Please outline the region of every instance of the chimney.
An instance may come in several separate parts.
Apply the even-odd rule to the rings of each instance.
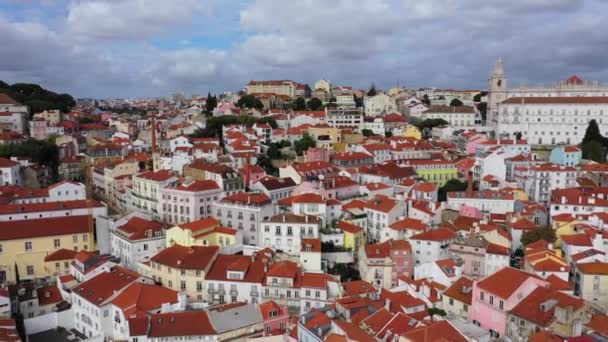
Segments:
[[[156,153],[156,133],[155,116],[156,115],[152,114],[151,123],[151,151],[152,153]]]
[[[385,309],[389,311],[390,311],[391,301],[389,298],[386,298],[385,303]]]
[[[473,173],[472,171],[468,171],[467,178],[467,191],[466,189],[467,196],[471,196],[473,192]]]

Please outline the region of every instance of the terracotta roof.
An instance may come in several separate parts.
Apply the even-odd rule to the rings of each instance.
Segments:
[[[545,280],[549,283],[549,287],[554,290],[561,291],[569,291],[573,290],[573,288],[571,284],[554,274],[550,274]]]
[[[365,207],[369,209],[382,212],[387,213],[394,209],[398,203],[396,200],[385,195],[379,194],[367,201]]]
[[[375,293],[376,289],[368,282],[364,280],[359,280],[355,281],[346,282],[342,283],[343,290],[343,296],[345,297],[363,295],[361,294]]]
[[[257,181],[265,188],[270,191],[280,189],[291,187],[295,187],[297,185],[293,179],[289,177],[285,178],[279,178],[270,176],[266,176]]]
[[[190,336],[215,336],[217,334],[212,325],[206,311],[199,310],[201,311],[189,311],[155,314],[151,315],[149,323],[150,324],[148,336],[153,337],[167,337]]]
[[[541,280],[541,278],[533,274],[509,267],[506,267],[484,278],[477,282],[477,287],[496,295],[504,299],[508,299],[528,278],[535,278]]]
[[[303,273],[301,277],[301,287],[305,288],[328,289],[328,282],[337,282],[335,278],[331,275],[322,273]]]
[[[370,244],[365,245],[365,253],[368,259],[373,258],[386,258],[390,256],[392,250],[406,250],[411,251],[411,247],[408,241],[402,240],[388,240],[382,243]]]
[[[592,330],[602,336],[606,338],[608,337],[608,316],[600,314],[594,314],[589,322],[584,325],[588,328]]]
[[[486,249],[486,254],[504,255],[509,256],[511,255],[510,250],[509,248],[499,245],[491,243],[488,243],[488,245]]]
[[[376,340],[370,336],[363,330],[359,327],[353,323],[347,322],[341,319],[336,319],[332,322],[335,324],[344,332],[350,341],[365,342],[375,342]]]
[[[437,229],[431,230],[414,235],[409,238],[412,240],[418,240],[439,241],[444,241],[456,238],[456,234],[452,231],[446,228],[441,228]]]
[[[108,271],[102,272],[96,276],[80,284],[73,289],[72,293],[77,295],[97,306],[101,306],[118,291],[120,291],[141,277],[140,275],[125,268],[118,266],[114,266]]]
[[[89,225],[90,221],[88,216],[67,216],[65,217],[54,217],[12,221],[4,221],[0,222],[0,241],[12,240],[42,237],[90,233]]]
[[[279,214],[273,216],[268,219],[264,220],[264,222],[278,223],[282,223],[313,224],[318,224],[322,221],[318,217],[310,215],[297,215],[290,212]]]
[[[389,225],[390,228],[398,231],[405,230],[409,229],[419,231],[425,231],[428,227],[428,225],[422,221],[418,219],[408,217],[399,221],[397,221]]]
[[[234,282],[261,283],[263,282],[265,275],[265,263],[261,260],[252,258],[251,256],[233,255],[218,255],[213,264],[205,276],[205,280],[210,280]],[[243,272],[243,278],[240,279],[228,278],[227,271]]]
[[[20,105],[21,104],[8,95],[4,93],[0,93],[0,104],[1,104]]]
[[[260,193],[250,193],[240,192],[224,197],[220,202],[227,203],[235,203],[243,205],[247,205],[260,206],[272,203],[272,201],[266,194]]]
[[[608,97],[602,96],[583,96],[561,97],[512,97],[502,102],[502,103],[507,104],[573,104],[599,104],[608,103]]]
[[[303,238],[301,242],[301,252],[313,252],[320,253],[321,251],[321,240],[318,238]]]
[[[608,263],[604,262],[596,261],[592,262],[584,263],[579,263],[575,266],[579,271],[585,274],[604,275],[608,275]]]
[[[177,303],[179,298],[178,292],[161,286],[136,282],[131,284],[126,288],[116,297],[112,301],[113,304],[121,309],[126,317],[135,314],[145,314],[153,310],[159,310],[163,304],[173,304]]]
[[[207,270],[215,259],[219,250],[219,246],[196,246],[186,247],[179,245],[174,245],[161,251],[151,258],[151,261],[174,268],[185,269]]]
[[[127,238],[129,240],[133,241],[142,239],[155,237],[159,235],[154,233],[162,231],[163,227],[162,223],[154,221],[151,221],[135,216],[130,219],[123,225],[116,228],[123,233]],[[149,231],[152,235],[147,235]]]
[[[16,204],[10,204],[0,205],[0,214],[6,215],[9,214],[52,211],[67,210],[86,208],[97,208],[104,207],[104,205],[97,201],[93,200],[73,200],[71,201],[52,202],[40,203]]]
[[[71,249],[67,249],[63,248],[55,251],[47,255],[44,259],[45,262],[60,261],[69,260],[73,260],[77,252]]]
[[[555,318],[554,314],[555,306],[563,308],[571,307],[576,311],[584,306],[584,300],[570,296],[558,291],[542,287],[538,287],[518,303],[510,312],[511,314],[525,319],[539,326],[544,327],[548,326]],[[552,306],[549,301],[556,301]],[[543,309],[542,305],[546,305],[546,309]]]
[[[151,171],[146,171],[139,174],[136,177],[149,180],[160,182],[168,180],[174,177],[175,177],[172,171],[170,170],[160,170],[155,172]]]
[[[170,189],[184,191],[195,192],[215,190],[219,190],[221,188],[216,181],[212,180],[197,180],[190,182],[181,182],[178,186],[174,187],[168,186],[165,188]]]
[[[56,285],[51,285],[36,289],[39,305],[42,306],[54,304],[57,304],[63,301],[61,293],[59,289]]]
[[[20,163],[6,158],[0,157],[0,168],[7,168],[16,166],[20,165]]]
[[[213,217],[205,217],[207,218],[202,218],[198,220],[186,223],[179,224],[178,226],[183,229],[191,230],[192,232],[196,232],[200,230],[208,229],[221,226],[220,225],[220,221]]]
[[[336,226],[345,232],[355,234],[360,232],[363,231],[363,228],[359,226],[353,224],[346,221],[341,220],[337,222]]]
[[[393,314],[384,308],[382,308],[375,312],[361,321],[359,325],[364,328],[367,332],[374,335],[378,333],[394,316]]]
[[[300,271],[300,268],[297,263],[290,261],[280,261],[276,262],[271,266],[266,275],[268,277],[274,277],[291,278],[293,279],[297,277]]]
[[[468,340],[446,320],[441,320],[430,325],[413,329],[402,334],[408,341],[415,342],[440,342],[444,341],[457,342],[465,342]]]
[[[592,242],[588,235],[586,234],[574,234],[570,235],[564,235],[560,236],[560,239],[565,243],[569,245],[578,246],[585,246],[592,247]]]
[[[279,200],[277,204],[283,205],[290,206],[294,203],[308,203],[325,204],[326,202],[321,195],[314,193],[301,193],[303,194],[296,195]]]
[[[472,299],[472,295],[473,281],[465,277],[461,277],[452,284],[449,288],[444,291],[443,295],[454,299],[467,304],[471,306]]]

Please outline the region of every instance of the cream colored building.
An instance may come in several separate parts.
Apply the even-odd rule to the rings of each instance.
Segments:
[[[176,178],[170,170],[160,170],[155,172],[147,171],[141,173],[133,177],[132,204],[135,210],[155,220],[160,220],[159,202],[160,194],[160,189],[173,182],[177,181],[177,176]]]
[[[71,249],[75,251],[84,250],[94,250],[95,248],[91,226],[93,219],[83,214],[83,216],[76,216],[45,218],[15,221],[0,222],[0,283],[15,282],[18,272],[19,280],[44,278],[53,276],[55,270],[46,268],[45,256],[53,253],[62,248]]]
[[[149,265],[140,264],[140,268],[144,274],[163,286],[186,293],[190,301],[196,302],[200,302],[206,299],[205,288],[205,276],[213,264],[219,253],[219,247],[215,246],[192,246],[188,247],[179,245],[174,245],[160,252],[151,258]]]
[[[166,239],[166,246],[170,247],[176,244],[188,247],[191,246],[217,246],[221,248],[226,255],[226,251],[236,252],[242,248],[242,236],[241,232],[235,229],[220,226],[220,222],[214,218],[209,217],[188,223],[179,224],[167,230]]]
[[[42,119],[48,123],[50,124],[48,125],[54,126],[59,124],[61,120],[61,114],[60,110],[45,110],[45,111],[38,113],[34,114],[32,120],[38,119]]]
[[[598,307],[604,310],[608,308],[608,263],[596,261],[597,262],[580,263],[576,264],[574,278],[574,294],[587,301],[593,306]]]
[[[321,89],[329,93],[331,92],[331,86],[330,81],[323,79],[321,79],[315,83],[314,89]]]

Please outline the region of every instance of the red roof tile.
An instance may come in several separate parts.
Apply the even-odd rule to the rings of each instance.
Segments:
[[[183,269],[188,269],[207,270],[215,259],[219,251],[219,246],[196,246],[186,247],[179,245],[174,245],[161,251],[151,258],[151,261],[174,268]]]
[[[420,233],[410,237],[410,239],[415,240],[440,241],[444,241],[449,240],[456,238],[456,234],[452,231],[446,228],[441,228],[432,230]]]
[[[178,302],[178,292],[161,286],[136,282],[131,284],[126,288],[116,297],[112,301],[113,304],[121,309],[126,317],[135,314],[144,314],[153,310],[159,310],[163,304],[174,304]]]
[[[0,241],[53,236],[80,234],[90,233],[89,225],[90,221],[88,216],[68,216],[66,217],[55,217],[13,221],[4,221],[0,222]]]
[[[509,267],[506,267],[482,279],[477,283],[477,287],[499,296],[500,298],[507,299],[529,278],[535,278],[541,280],[541,278],[533,274]]]
[[[157,314],[151,315],[149,323],[150,325],[148,336],[153,337],[166,337],[189,336],[214,336],[218,334],[214,329],[209,319],[207,312],[202,310],[200,311],[188,311]]]
[[[119,266],[113,266],[110,271],[102,272],[98,275],[82,283],[73,289],[73,293],[80,296],[94,305],[98,306],[102,305],[118,291],[123,289],[141,277],[140,275],[136,273]]]
[[[69,249],[62,248],[55,251],[47,255],[44,259],[45,262],[60,261],[69,260],[73,260],[77,252],[73,250]]]

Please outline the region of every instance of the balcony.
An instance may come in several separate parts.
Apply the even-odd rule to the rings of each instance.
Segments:
[[[213,295],[218,293],[218,290],[213,288],[209,288],[207,292],[209,293],[207,294]]]
[[[260,295],[260,294],[257,290],[254,290],[250,291],[250,296],[253,297],[259,297]]]
[[[231,296],[238,296],[238,290],[234,289],[235,290],[230,290],[230,292],[229,292]]]

